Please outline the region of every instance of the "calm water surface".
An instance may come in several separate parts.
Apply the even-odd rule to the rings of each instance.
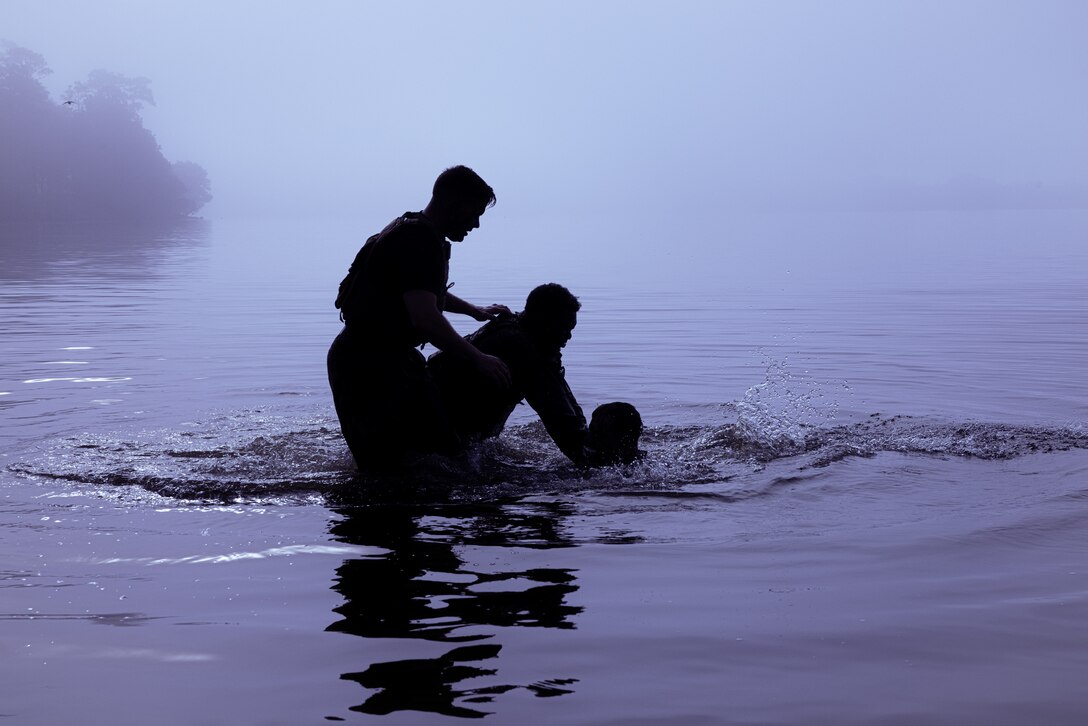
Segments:
[[[545,280],[565,283],[584,301],[579,326],[564,355],[569,382],[586,410],[611,399],[635,402],[647,423],[644,463],[585,475],[567,466],[528,410],[516,412],[506,433],[460,461],[431,461],[395,483],[354,483],[325,382],[324,353],[339,326],[332,304],[335,288],[363,237],[388,221],[380,216],[339,221],[217,220],[166,230],[5,230],[0,247],[0,713],[13,723],[181,724],[430,723],[482,716],[494,723],[634,724],[1083,724],[1088,717],[1088,399],[1083,371],[1088,343],[1088,212],[807,213],[676,220],[658,229],[593,217],[565,227],[496,210],[454,254],[451,277],[463,298],[520,308],[528,289]]]

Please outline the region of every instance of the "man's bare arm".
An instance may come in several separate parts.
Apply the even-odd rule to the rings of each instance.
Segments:
[[[404,293],[403,297],[412,325],[424,335],[427,340],[438,348],[472,363],[475,367],[503,388],[508,388],[511,384],[511,377],[507,366],[498,358],[481,352],[459,335],[438,309],[436,296],[430,292],[422,290],[411,290]]]
[[[446,293],[445,310],[448,312],[467,315],[481,322],[493,319],[500,313],[511,313],[510,309],[503,305],[492,305],[481,307],[468,302],[450,293]]]

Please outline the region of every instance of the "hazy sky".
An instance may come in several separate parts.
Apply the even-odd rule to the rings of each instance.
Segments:
[[[56,96],[96,67],[151,79],[158,105],[144,115],[169,160],[194,160],[210,171],[215,197],[210,216],[267,211],[350,212],[361,205],[393,212],[422,205],[437,170],[458,162],[473,166],[493,184],[507,210],[710,208],[750,189],[832,188],[883,182],[938,183],[967,176],[1002,182],[1088,185],[1088,1],[898,0],[530,2],[327,2],[195,0],[0,0],[0,37],[41,53],[54,71],[47,84]]]

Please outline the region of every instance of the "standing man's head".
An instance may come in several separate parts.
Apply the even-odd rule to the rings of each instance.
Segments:
[[[462,241],[469,232],[478,227],[480,218],[487,209],[495,204],[496,198],[493,190],[474,170],[462,165],[447,168],[438,176],[434,184],[431,199],[423,213],[433,222],[444,236],[453,241]]]
[[[536,340],[547,348],[561,349],[570,339],[577,324],[577,313],[581,307],[580,301],[564,286],[554,283],[547,283],[534,288],[528,295],[524,309],[520,317],[521,323]]]

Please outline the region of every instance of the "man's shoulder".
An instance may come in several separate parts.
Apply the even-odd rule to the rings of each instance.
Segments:
[[[517,316],[505,314],[486,323],[480,328],[466,336],[471,342],[478,345],[504,341],[513,343],[528,342],[528,339],[518,322]]]
[[[443,237],[436,232],[431,224],[417,215],[413,216],[405,215],[395,220],[380,233],[373,244],[383,249],[382,256],[391,256],[413,262],[422,262],[426,260],[432,260],[437,264],[449,259],[450,245]]]
[[[550,356],[544,354],[535,343],[532,337],[519,322],[517,315],[505,315],[495,320],[491,321],[468,337],[477,348],[486,353],[497,356],[509,365],[518,366],[531,365],[535,367],[547,363]]]
[[[439,244],[445,241],[428,220],[418,213],[408,212],[393,220],[379,235],[381,239],[395,240],[399,242],[406,240],[417,240],[421,242],[432,244]]]

